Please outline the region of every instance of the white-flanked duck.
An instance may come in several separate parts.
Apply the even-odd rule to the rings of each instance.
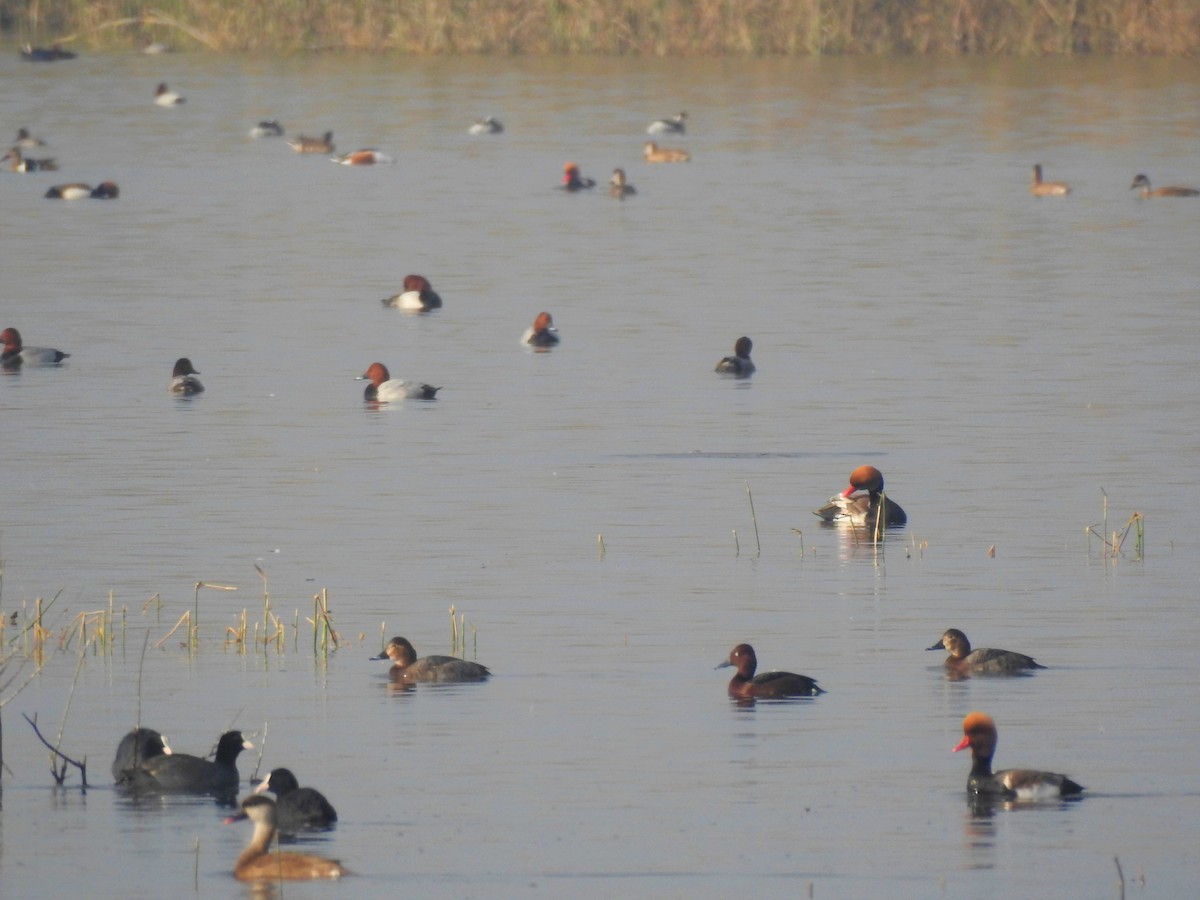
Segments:
[[[282,137],[285,132],[283,126],[276,120],[262,120],[250,129],[249,134],[251,138],[258,139],[276,137]]]
[[[522,343],[538,348],[546,349],[555,346],[560,342],[560,338],[550,313],[543,311],[537,315],[532,326],[525,331],[521,338]]]
[[[496,134],[504,132],[504,126],[499,120],[492,116],[488,116],[474,122],[468,129],[469,134],[474,135]]]
[[[57,349],[25,346],[19,331],[15,328],[9,327],[0,332],[0,340],[3,344],[3,349],[0,353],[0,364],[7,369],[14,369],[23,365],[36,366],[52,366],[60,364],[72,354]]]
[[[384,306],[397,308],[408,311],[421,312],[442,308],[442,299],[438,293],[434,291],[430,282],[422,275],[409,274],[404,279],[401,292],[381,300]]]
[[[722,358],[715,367],[715,371],[720,374],[732,376],[738,378],[747,378],[757,370],[750,356],[753,344],[749,337],[743,336],[736,340],[734,348],[734,355]]]
[[[179,358],[174,366],[170,383],[168,388],[170,392],[183,395],[193,395],[204,392],[203,384],[194,376],[202,373],[194,369],[192,362],[187,358]]]
[[[680,134],[685,133],[686,128],[685,124],[687,117],[686,111],[682,111],[675,116],[666,118],[662,118],[655,120],[648,125],[646,129],[646,134]]]
[[[953,752],[971,748],[973,761],[967,785],[969,794],[976,799],[1011,801],[1033,801],[1060,798],[1080,794],[1085,788],[1062,774],[1029,769],[1011,769],[992,772],[992,761],[998,736],[994,721],[987,714],[977,711],[969,714],[963,720],[963,739],[953,748]]]
[[[170,90],[165,82],[159,84],[156,89],[154,97],[154,103],[159,106],[170,107],[181,105],[186,102],[186,98],[176,92]]]
[[[114,199],[119,197],[119,188],[113,181],[105,181],[94,188],[87,184],[81,183],[74,183],[52,186],[43,196],[48,199],[55,199],[72,200],[89,198],[94,199]]]
[[[376,362],[371,364],[363,375],[358,376],[356,380],[367,380],[371,383],[364,390],[364,400],[371,402],[396,402],[408,399],[434,400],[437,392],[442,388],[419,382],[408,382],[391,378],[387,368],[383,363]]]
[[[855,469],[850,475],[848,487],[841,493],[832,497],[826,505],[813,512],[827,522],[834,522],[840,519],[846,519],[855,526],[874,526],[878,520],[880,501],[884,501],[884,524],[888,526],[898,526],[906,523],[906,514],[900,506],[885,496],[881,497],[884,487],[884,477],[876,467],[864,465]]]

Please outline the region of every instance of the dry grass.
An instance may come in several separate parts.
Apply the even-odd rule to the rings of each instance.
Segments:
[[[86,46],[136,45],[151,37],[185,48],[207,47],[228,52],[329,49],[403,52],[410,54],[582,54],[666,56],[875,54],[1182,54],[1200,52],[1200,5],[1194,0],[738,0],[445,0],[328,0],[261,0],[168,0],[148,10],[117,0],[40,0],[34,3],[0,0],[0,29],[17,39],[46,43],[59,41]]]

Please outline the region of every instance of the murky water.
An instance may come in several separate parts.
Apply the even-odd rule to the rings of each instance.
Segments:
[[[93,56],[53,67],[3,60],[2,126],[45,136],[61,172],[3,176],[3,325],[73,353],[66,367],[0,376],[3,613],[58,595],[47,618],[57,633],[113,600],[122,630],[109,656],[62,649],[4,709],[0,889],[4,898],[80,894],[243,896],[228,872],[248,833],[207,801],[133,804],[108,788],[111,752],[139,713],[179,750],[204,753],[231,722],[264,747],[259,774],[286,765],[334,801],[341,824],[311,846],[357,873],[341,885],[288,886],[288,896],[721,896],[912,897],[1115,896],[1119,856],[1130,896],[1186,897],[1198,883],[1196,761],[1196,502],[1200,201],[1139,201],[1127,188],[1134,174],[1196,185],[1200,64],[1187,60],[974,62],[283,59]],[[963,794],[969,761],[950,753],[968,710],[988,710],[1001,727],[997,763],[1064,770],[1089,788],[1082,802],[973,816]],[[372,656],[391,634],[405,634],[423,654],[450,651],[449,606],[466,615],[469,654],[494,669],[490,683],[395,692]],[[864,461],[880,467],[911,521],[878,552],[810,515]],[[830,693],[811,701],[733,706],[716,666],[742,640],[756,645],[761,665],[812,674]],[[947,681],[928,646],[953,625],[983,645],[1028,652],[1050,667],[1030,678]],[[373,145],[398,157],[396,166],[349,170],[245,135],[256,120],[276,117],[293,133],[333,130],[340,150]],[[373,361],[444,388],[437,402],[368,410],[353,379]],[[55,789],[23,712],[56,735],[69,700],[62,746],[88,759],[91,790]],[[287,653],[240,653],[222,643],[243,612],[261,621],[263,586],[290,633]],[[645,123],[687,108],[689,165],[641,163]],[[1145,514],[1147,560],[1104,561],[1084,526],[1101,523],[1107,493],[1109,530]],[[627,202],[552,190],[567,159],[600,181],[621,164],[639,193]],[[381,308],[408,271],[428,275],[447,305],[426,317]],[[343,646],[325,661],[312,657],[312,596],[326,587]],[[117,203],[41,200],[48,184],[107,179],[122,185]],[[741,333],[755,338],[756,377],[732,383],[710,372]],[[564,342],[550,354],[524,353],[517,338],[542,308],[552,312]],[[200,590],[201,649],[192,657],[169,632],[204,581],[238,588]],[[191,356],[208,391],[184,402],[164,390],[175,357]],[[1066,200],[1033,200],[1025,190],[1032,163],[1075,189]],[[468,139],[466,125],[488,113],[506,122],[503,136]],[[162,79],[189,99],[172,111],[148,102]],[[2,700],[35,670],[10,661]]]

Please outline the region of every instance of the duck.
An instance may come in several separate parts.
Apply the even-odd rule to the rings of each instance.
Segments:
[[[752,375],[756,370],[755,365],[751,359],[752,341],[749,337],[743,336],[736,340],[734,347],[734,355],[722,358],[715,367],[716,372],[723,375],[728,375],[738,378],[746,378]]]
[[[411,274],[404,277],[401,292],[381,300],[382,304],[387,307],[393,307],[409,311],[427,311],[443,307],[442,298],[433,289],[428,279],[420,275]]]
[[[609,182],[610,186],[609,190],[610,196],[623,201],[627,196],[636,195],[636,189],[631,185],[627,184],[626,179],[626,174],[622,168],[615,168]]]
[[[214,761],[183,753],[175,753],[143,759],[137,766],[126,769],[123,773],[131,790],[139,793],[212,795],[220,802],[233,804],[240,783],[235,761],[243,749],[253,749],[253,744],[243,738],[239,731],[230,731],[223,734],[218,741]]]
[[[356,380],[367,380],[371,382],[364,391],[364,399],[369,402],[395,402],[407,399],[434,400],[436,394],[441,388],[432,386],[428,384],[391,379],[389,372],[384,364],[376,362],[371,364],[363,375],[358,376]]]
[[[270,791],[275,794],[275,823],[280,835],[292,835],[306,831],[322,831],[331,829],[337,822],[337,812],[323,794],[313,788],[301,787],[293,773],[288,768],[276,768],[255,788],[254,793],[259,794]]]
[[[173,368],[172,377],[169,387],[169,392],[184,395],[193,395],[204,392],[203,384],[194,376],[200,374],[188,358],[179,358]]]
[[[468,129],[469,134],[474,135],[495,134],[504,132],[504,126],[499,120],[492,116],[487,116],[474,122]]]
[[[576,192],[581,190],[590,189],[595,186],[595,181],[590,178],[586,178],[581,176],[578,165],[572,162],[569,162],[564,165],[564,173],[561,188],[569,192]]]
[[[550,348],[560,343],[560,338],[555,327],[550,313],[543,311],[537,315],[531,327],[524,332],[521,342],[537,348]]]
[[[154,103],[159,106],[170,107],[181,105],[186,102],[186,98],[177,93],[170,90],[164,81],[157,86],[154,97]]]
[[[1167,197],[1189,197],[1200,196],[1200,190],[1187,187],[1171,186],[1156,189],[1152,189],[1148,176],[1144,174],[1137,174],[1133,180],[1130,189],[1140,189],[1140,198]]]
[[[348,166],[358,166],[393,163],[394,159],[378,150],[368,148],[355,151],[331,158],[334,162]]]
[[[18,149],[23,150],[34,150],[46,145],[43,140],[33,136],[25,126],[18,129],[18,130],[13,146]]]
[[[162,755],[170,755],[172,752],[165,737],[153,729],[138,727],[127,733],[119,743],[111,768],[115,783],[121,784],[126,782],[126,771],[137,767],[144,761]]]
[[[646,129],[646,133],[651,134],[668,134],[673,133],[680,134],[685,133],[686,128],[685,123],[687,116],[686,111],[682,111],[675,116],[667,118],[662,118],[655,120],[648,125]]]
[[[242,800],[239,813],[226,819],[225,824],[246,820],[255,824],[251,840],[239,856],[234,869],[235,878],[243,881],[315,880],[340,877],[348,872],[338,861],[314,855],[280,851],[270,852],[270,845],[276,834],[276,803],[269,798],[255,794]]]
[[[825,692],[813,678],[788,672],[774,671],[755,675],[757,664],[756,654],[751,644],[741,643],[732,649],[727,659],[715,668],[735,667],[736,673],[727,686],[729,695],[737,699],[776,699],[794,697],[813,697]]]
[[[945,650],[949,652],[944,664],[948,672],[960,675],[979,674],[1018,674],[1028,670],[1045,668],[1029,656],[1011,651],[988,648],[979,648],[972,650],[970,642],[964,632],[954,628],[946,630],[940,640],[926,650]]]
[[[1040,164],[1034,164],[1032,174],[1032,181],[1029,189],[1031,194],[1038,197],[1049,196],[1065,196],[1070,192],[1070,188],[1064,183],[1058,182],[1047,182],[1042,180],[1042,168]]]
[[[644,144],[643,153],[646,162],[657,163],[690,162],[690,155],[682,149],[670,148],[660,148],[654,141],[649,141]]]
[[[813,512],[825,521],[830,523],[846,517],[855,526],[874,526],[877,522],[881,496],[884,489],[883,475],[876,467],[864,465],[857,468],[851,473],[848,487],[841,493],[832,497],[826,505]],[[884,520],[885,526],[897,526],[906,524],[907,517],[903,509],[889,498],[883,497],[885,513]]]
[[[10,161],[10,171],[24,173],[39,171],[55,171],[59,168],[55,158],[30,158],[23,156],[20,148],[15,146],[2,157],[0,161]]]
[[[56,44],[49,48],[34,47],[28,43],[22,46],[21,54],[22,60],[36,62],[48,62],[75,59],[77,54],[70,51],[63,50],[60,45]]]
[[[398,681],[452,683],[485,681],[490,675],[490,671],[486,666],[456,657],[434,655],[418,658],[412,645],[405,637],[396,636],[389,641],[384,651],[370,659],[375,660],[390,659],[393,664],[390,670],[391,679]]]
[[[250,129],[249,133],[250,137],[257,139],[275,137],[282,137],[285,132],[283,126],[276,120],[262,120]]]
[[[286,142],[298,153],[314,153],[331,154],[335,152],[335,147],[333,143],[333,131],[326,131],[321,138],[314,138],[301,135]]]
[[[1027,769],[1010,769],[993,773],[991,766],[998,735],[996,726],[990,715],[976,711],[968,714],[963,721],[963,739],[953,748],[953,752],[971,748],[973,762],[967,785],[968,791],[974,798],[1013,801],[1032,801],[1066,797],[1080,794],[1085,788],[1063,774]]]
[[[119,188],[113,181],[106,181],[94,188],[84,183],[74,183],[52,186],[43,196],[48,199],[58,199],[71,200],[88,198],[97,199],[116,199],[119,195]]]
[[[0,340],[3,344],[3,349],[0,353],[0,362],[6,369],[13,369],[22,365],[39,366],[47,366],[58,365],[72,354],[56,349],[24,346],[21,335],[16,328],[9,327],[0,332]]]

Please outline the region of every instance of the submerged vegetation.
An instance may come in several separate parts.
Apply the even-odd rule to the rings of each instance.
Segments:
[[[1193,0],[745,0],[485,0],[265,0],[165,0],[151,9],[118,0],[0,0],[0,31],[23,42],[61,42],[76,47],[130,46],[157,40],[183,49],[204,46],[221,51],[369,50],[427,54],[569,54],[687,56],[715,55],[1050,54],[1185,54],[1200,51],[1200,4]]]

